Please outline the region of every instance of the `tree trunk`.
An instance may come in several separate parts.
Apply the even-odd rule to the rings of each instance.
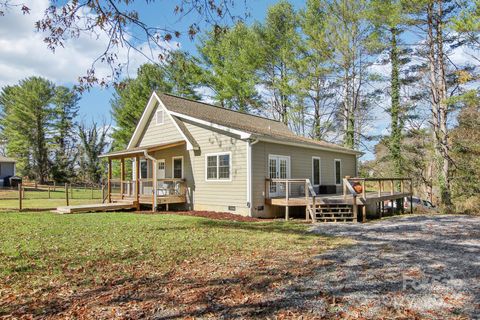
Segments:
[[[398,177],[402,176],[402,161],[401,148],[402,130],[400,116],[400,96],[399,63],[397,40],[398,31],[395,27],[390,30],[391,36],[391,45],[390,58],[392,67],[391,76],[391,111],[390,109],[391,120],[390,155],[394,166],[394,175]]]
[[[430,97],[432,108],[432,131],[435,151],[437,180],[439,185],[440,193],[440,207],[443,213],[451,212],[452,206],[451,197],[450,174],[450,161],[448,141],[448,129],[447,125],[448,117],[447,94],[447,88],[443,42],[443,5],[442,0],[430,3],[427,7],[428,49],[428,61],[430,76]],[[433,12],[435,3],[437,4],[437,12]]]

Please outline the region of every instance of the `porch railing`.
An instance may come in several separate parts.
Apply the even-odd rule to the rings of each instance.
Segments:
[[[157,197],[186,195],[186,186],[185,179],[157,179]],[[130,180],[110,179],[111,190],[110,194],[116,196],[120,196],[123,198],[131,198],[136,196],[137,192],[137,185],[136,180]],[[138,182],[139,196],[153,196],[154,188],[153,179],[139,179]]]

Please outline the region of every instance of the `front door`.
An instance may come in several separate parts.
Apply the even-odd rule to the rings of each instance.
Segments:
[[[270,179],[290,179],[290,161],[289,157],[283,156],[277,156],[269,155],[269,175]],[[285,195],[285,183],[277,182],[270,182],[270,197],[276,197]]]
[[[160,159],[158,160],[157,161],[157,180],[161,179],[165,179],[166,164],[164,159]],[[164,181],[157,181],[157,195],[160,196],[166,195],[167,193],[166,185]]]
[[[161,160],[157,160],[157,179],[165,179],[165,169],[166,171],[165,164],[165,160],[163,159],[159,159]]]

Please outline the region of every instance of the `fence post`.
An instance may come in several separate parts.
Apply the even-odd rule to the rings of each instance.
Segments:
[[[19,211],[22,211],[22,183],[20,183],[18,184],[19,200]]]
[[[91,188],[91,198],[93,201],[94,197],[94,188],[92,183]]]
[[[50,186],[48,186],[48,199],[52,198],[51,197],[50,190]]]
[[[66,205],[69,206],[69,200],[68,187],[68,183],[65,183],[65,193],[66,201]]]

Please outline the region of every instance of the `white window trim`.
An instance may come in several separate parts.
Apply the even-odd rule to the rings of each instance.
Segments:
[[[231,182],[232,180],[232,174],[233,170],[232,165],[232,154],[229,150],[228,152],[223,152],[211,153],[205,154],[205,181],[208,182]],[[229,179],[219,179],[219,167],[218,156],[220,156],[221,155],[229,155]],[[217,156],[217,179],[214,179],[208,178],[208,174],[207,170],[208,164],[208,157],[211,156]]]
[[[313,186],[320,186],[322,183],[321,161],[321,157],[315,156],[313,156],[312,159],[312,173],[311,178],[312,176],[312,180],[311,182]],[[315,179],[314,172],[314,160],[315,160],[318,159],[319,161],[319,182],[318,184],[314,184],[314,177]]]
[[[181,159],[182,161],[182,171],[181,178],[179,179],[184,179],[184,157],[182,156],[176,156],[172,157],[172,178],[174,178],[174,160],[177,159]]]
[[[155,112],[155,124],[158,126],[163,125],[165,122],[165,110],[162,108],[157,108],[157,110]],[[158,120],[158,115],[161,111],[162,115],[162,120],[160,123]]]
[[[342,184],[342,160],[340,159],[334,159],[334,181],[336,186],[341,186]],[[336,169],[336,163],[339,162],[340,162],[340,183],[337,183],[336,178],[337,174]]]

